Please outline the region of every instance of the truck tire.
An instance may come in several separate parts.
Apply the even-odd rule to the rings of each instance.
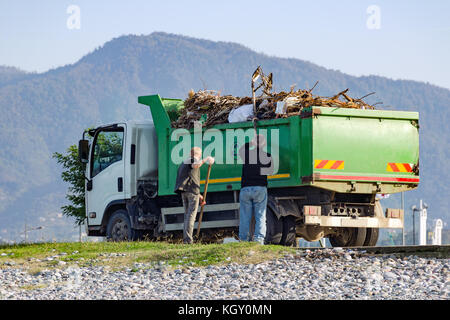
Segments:
[[[280,244],[286,246],[296,246],[296,232],[295,223],[296,217],[294,216],[285,216],[281,218],[283,227],[281,241],[280,239]]]
[[[366,239],[366,228],[342,228],[341,233],[337,235],[333,235],[329,237],[330,244],[334,247],[344,247],[363,246]]]
[[[283,232],[283,223],[275,214],[270,207],[267,207],[266,216],[266,232],[265,243],[268,244],[280,244],[282,238]]]
[[[138,234],[136,230],[132,229],[130,220],[127,211],[123,209],[119,209],[114,212],[109,219],[106,232],[107,237],[107,241],[119,242],[120,241],[133,241],[138,238]]]
[[[367,228],[366,231],[366,237],[363,246],[375,246],[378,240],[379,236],[379,229],[377,228]]]
[[[266,233],[265,244],[271,244],[287,246],[296,246],[296,241],[295,216],[286,216],[278,218],[272,210],[268,206],[266,216]]]
[[[355,228],[354,239],[353,237],[352,241],[349,246],[363,246],[366,238],[366,228]]]

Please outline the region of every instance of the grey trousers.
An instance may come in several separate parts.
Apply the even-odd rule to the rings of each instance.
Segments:
[[[199,203],[199,194],[195,194],[188,192],[182,192],[181,195],[185,212],[184,219],[183,242],[189,244],[193,243],[193,233],[194,225],[197,214]]]

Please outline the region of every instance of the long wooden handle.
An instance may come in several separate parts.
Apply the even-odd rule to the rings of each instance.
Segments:
[[[203,201],[206,201],[207,190],[208,188],[209,180],[212,164],[209,164],[208,168],[207,175],[205,182],[205,187],[203,195]],[[200,231],[201,224],[203,215],[204,206],[202,204],[198,222],[198,226],[196,236],[198,238]]]

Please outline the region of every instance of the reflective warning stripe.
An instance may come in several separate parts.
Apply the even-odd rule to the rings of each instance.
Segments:
[[[344,161],[340,160],[315,160],[315,163],[314,168],[317,169],[326,169],[339,170],[343,170],[344,168]]]
[[[320,174],[314,178],[317,180],[343,180],[366,181],[375,181],[398,182],[406,182],[419,183],[421,178],[417,177],[406,178],[398,177],[377,177],[367,176],[335,175],[328,175]]]
[[[237,182],[241,181],[241,177],[236,177],[232,178],[209,179],[209,183],[220,183],[233,182]],[[272,179],[289,178],[290,176],[290,174],[276,174],[278,175],[274,175],[268,176],[268,179]],[[203,184],[205,183],[205,180],[201,180],[200,183]]]
[[[387,166],[386,171],[391,172],[412,172],[412,168],[414,164],[406,163],[388,163]]]

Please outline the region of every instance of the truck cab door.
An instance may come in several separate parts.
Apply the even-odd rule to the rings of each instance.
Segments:
[[[124,199],[124,180],[125,130],[125,125],[117,125],[104,128],[96,132],[91,149],[88,173],[88,176],[91,181],[89,186],[86,190],[86,202],[88,225],[100,225],[102,221],[105,210],[109,204],[115,201]]]

